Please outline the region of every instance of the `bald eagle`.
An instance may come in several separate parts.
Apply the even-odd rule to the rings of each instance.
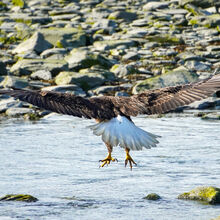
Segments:
[[[36,91],[19,89],[7,90],[0,90],[0,94],[6,94],[44,109],[63,114],[90,119],[95,119],[97,123],[91,126],[90,127],[95,135],[100,136],[107,147],[108,153],[107,157],[100,161],[102,167],[111,162],[117,161],[112,155],[113,146],[114,147],[118,145],[125,149],[126,155],[125,162],[125,166],[129,163],[131,170],[133,165],[137,165],[129,154],[129,150],[142,150],[142,148],[149,148],[154,147],[158,144],[157,135],[150,133],[139,128],[131,121],[131,116],[136,116],[141,114],[145,114],[149,115],[166,113],[170,111],[174,110],[178,107],[190,104],[192,102],[206,98],[220,89],[220,74],[218,74],[201,81],[194,83],[146,91],[142,93],[128,97],[120,97],[106,96],[86,98],[67,93],[62,93],[42,90]]]

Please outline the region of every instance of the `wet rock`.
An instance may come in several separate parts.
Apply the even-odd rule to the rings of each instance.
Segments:
[[[13,65],[10,70],[13,74],[18,76],[29,75],[33,72],[35,72],[39,70],[43,70],[45,69],[51,72],[53,76],[54,75],[57,75],[59,72],[67,70],[68,68],[67,62],[65,60],[61,60],[43,59],[20,59],[22,60],[18,60],[18,62]]]
[[[0,100],[0,113],[4,113],[8,108],[15,107],[20,107],[22,106],[21,102],[16,101],[14,98],[8,98],[6,99]]]
[[[20,89],[28,87],[29,84],[27,79],[23,79],[15,76],[6,76],[5,75],[4,80],[1,81],[0,86],[5,87],[11,88],[12,87],[18,88]]]
[[[22,194],[10,194],[2,197],[0,197],[0,201],[17,201],[30,202],[34,202],[38,201],[38,199],[30,195]]]
[[[47,80],[47,81],[52,79],[52,75],[50,71],[44,70],[40,70],[35,72],[34,72],[29,76],[33,79],[42,80]]]
[[[157,200],[161,199],[161,198],[158,194],[154,193],[152,193],[148,194],[145,198],[144,196],[143,199],[156,201]]]
[[[220,106],[220,100],[216,100],[216,98],[212,97],[210,97],[203,100],[199,101],[198,101],[194,103],[191,104],[190,107],[200,110],[211,109],[215,109],[219,104]]]
[[[207,120],[220,120],[220,113],[214,112],[216,113],[212,113],[204,114],[202,115],[202,119]]]
[[[220,189],[215,187],[210,186],[208,187],[198,187],[194,189],[189,192],[184,193],[179,195],[178,198],[179,199],[194,200],[199,201],[206,202],[213,205],[218,204],[220,204]]]
[[[99,65],[105,68],[110,68],[113,64],[113,63],[103,56],[99,54],[96,54],[91,52],[86,49],[75,49],[71,51],[70,55],[68,55],[65,59],[68,63],[69,64],[69,68],[78,71],[79,69],[83,69],[91,67],[95,65]]]
[[[51,48],[53,45],[44,39],[44,37],[40,32],[36,32],[31,38],[19,44],[12,52],[15,53],[22,53],[35,51],[38,55],[39,54],[45,50]]]
[[[168,86],[174,86],[179,84],[183,84],[196,81],[198,80],[198,76],[194,73],[187,70],[185,67],[181,66],[173,70],[158,76],[149,78],[135,85],[132,91],[133,94],[135,94],[144,90],[149,89],[155,89]]]
[[[7,109],[5,113],[7,116],[12,117],[16,117],[27,114],[33,114],[34,112],[34,110],[29,108],[25,108],[21,107],[22,108],[15,107],[11,107]]]

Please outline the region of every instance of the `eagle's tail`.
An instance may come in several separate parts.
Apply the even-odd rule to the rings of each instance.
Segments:
[[[159,136],[153,134],[145,131],[144,130],[137,127],[134,123],[123,116],[119,116],[115,118],[113,118],[109,121],[105,122],[101,122],[97,124],[88,127],[93,131],[94,134],[98,136],[102,136],[102,140],[106,143],[108,143],[112,146],[116,146],[118,145],[123,148],[128,148],[132,150],[142,150],[143,147],[148,148],[155,147],[159,143],[157,139]]]

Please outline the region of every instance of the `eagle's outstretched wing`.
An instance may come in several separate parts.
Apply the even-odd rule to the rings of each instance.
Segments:
[[[193,102],[207,97],[213,94],[215,91],[220,90],[220,74],[219,74],[205,80],[195,83],[188,84],[147,91],[130,97],[123,97],[103,96],[99,97],[85,98],[67,93],[62,93],[47,91],[36,91],[15,89],[13,90],[0,90],[0,94],[7,94],[9,95],[37,106],[48,110],[63,114],[71,115],[79,117],[84,117],[89,119],[93,118],[101,120],[110,119],[119,115],[132,116],[136,116],[139,114],[150,114],[165,113],[175,109],[178,107],[189,104]]]
[[[130,100],[120,100],[120,96],[117,100],[113,101],[114,105],[120,108],[121,111],[126,115],[135,116],[139,114],[157,114],[166,113],[177,108],[208,97],[212,95],[216,91],[220,90],[220,74],[219,74],[206,79],[199,82],[176,86],[172,87],[168,87],[154,90],[150,90],[130,97]]]
[[[110,119],[115,116],[113,109],[114,107],[111,101],[107,99],[102,101],[98,98],[84,98],[80,96],[76,96],[69,93],[64,93],[48,91],[34,90],[12,89],[14,90],[0,90],[0,94],[4,94],[9,95],[22,101],[24,101],[44,109],[48,110],[62,114],[72,115],[72,116],[88,118],[89,119],[93,118],[102,119]],[[109,111],[105,111],[106,108]]]

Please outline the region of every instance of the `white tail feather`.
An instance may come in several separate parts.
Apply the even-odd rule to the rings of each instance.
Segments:
[[[117,118],[113,118],[109,121],[105,122],[101,122],[97,124],[88,127],[92,129],[94,134],[98,136],[102,136],[102,140],[106,143],[108,143],[112,146],[116,146],[118,145],[123,148],[128,148],[132,150],[142,150],[143,147],[148,148],[155,147],[159,143],[157,139],[159,136],[153,134],[143,130],[139,128],[132,122],[125,117],[123,116],[118,116]]]

